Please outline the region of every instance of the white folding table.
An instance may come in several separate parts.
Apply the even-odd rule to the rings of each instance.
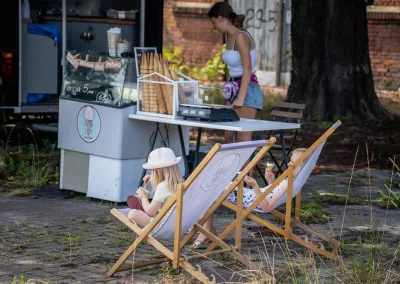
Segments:
[[[272,121],[268,121],[252,119],[240,119],[240,121],[232,122],[209,122],[192,119],[175,118],[175,119],[153,116],[147,115],[129,114],[130,119],[154,122],[156,123],[158,128],[159,123],[174,125],[178,126],[178,130],[182,152],[185,153],[185,149],[181,127],[182,126],[194,127],[198,129],[198,134],[196,142],[196,147],[194,163],[194,169],[197,165],[199,160],[200,140],[203,128],[222,130],[237,132],[246,132],[280,130],[298,129],[302,125],[295,123],[289,123]],[[288,161],[285,144],[284,143],[283,131],[280,131],[280,141],[282,145],[282,152],[285,165],[287,165]],[[183,155],[183,159],[185,167],[185,174],[186,178],[190,174],[186,155]],[[151,148],[149,152],[153,150],[155,141],[157,136],[157,132],[153,139]],[[144,170],[142,174],[142,178],[140,180],[142,181],[146,171]]]

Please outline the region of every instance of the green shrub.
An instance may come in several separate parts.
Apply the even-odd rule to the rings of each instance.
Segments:
[[[225,45],[223,45],[222,50],[212,59],[207,61],[205,65],[200,67],[191,65],[187,63],[184,63],[184,60],[182,56],[182,47],[163,47],[163,57],[167,60],[174,70],[178,71],[196,80],[207,81],[212,82],[219,81],[223,80],[227,73],[227,69],[226,65],[222,62],[222,54],[225,49]]]

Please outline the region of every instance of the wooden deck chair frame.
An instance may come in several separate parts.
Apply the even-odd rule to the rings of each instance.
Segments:
[[[294,218],[292,218],[292,195],[294,175],[294,167],[298,166],[313,153],[315,149],[333,133],[337,127],[341,125],[341,121],[337,121],[336,124],[326,131],[298,160],[279,176],[271,186],[245,210],[238,210],[238,204],[242,204],[242,200],[243,196],[238,196],[244,194],[239,191],[238,192],[237,204],[234,204],[226,201],[222,204],[232,210],[237,212],[237,215],[241,215],[243,219],[247,218],[255,222],[272,230],[278,235],[284,236],[286,240],[291,240],[307,248],[336,262],[338,261],[338,256],[337,252],[342,243],[331,237],[323,233],[317,231],[307,226],[300,221],[301,197],[301,190],[297,193],[295,201],[295,211]],[[286,178],[288,178],[288,188],[286,202],[286,212],[283,214],[273,209],[270,213],[271,213],[280,220],[284,221],[284,226],[283,228],[259,217],[252,212],[260,202]],[[323,246],[319,246],[306,239],[304,239],[293,233],[293,229],[297,227],[328,242],[332,247],[332,251],[325,250]],[[234,229],[238,226],[236,218],[219,236],[219,239],[223,239]],[[217,243],[213,242],[206,248],[206,253],[210,253],[215,247]],[[236,232],[236,242],[238,242],[238,232]]]
[[[159,212],[150,224],[143,229],[128,220],[121,212],[114,208],[110,211],[113,215],[138,235],[136,239],[133,243],[107,273],[109,277],[120,271],[124,271],[147,266],[172,260],[174,269],[182,268],[199,280],[204,283],[215,283],[215,276],[212,282],[201,270],[199,265],[199,270],[195,269],[189,262],[189,260],[203,257],[214,254],[224,253],[228,254],[247,267],[252,270],[260,271],[263,280],[268,283],[273,283],[272,277],[268,274],[262,271],[259,266],[253,263],[245,256],[240,253],[240,237],[234,246],[229,245],[208,230],[203,226],[207,219],[214,214],[216,210],[220,207],[228,195],[238,186],[239,191],[243,191],[243,179],[266,154],[276,141],[272,136],[267,142],[247,164],[226,189],[206,212],[189,232],[181,239],[183,195],[186,190],[221,148],[221,144],[215,144],[206,156],[184,183],[178,185],[177,192],[166,203],[162,211]],[[174,204],[176,204],[176,228],[175,230],[173,252],[160,242],[151,236],[150,233],[157,224]],[[202,233],[218,245],[221,249],[210,253],[192,256],[188,257],[181,254],[181,250],[191,239],[198,232]],[[130,265],[122,265],[143,241],[146,241],[163,254],[165,257],[161,259],[152,260]],[[238,216],[236,228],[237,232],[237,236],[241,235],[242,227],[241,210],[241,206],[237,208]]]

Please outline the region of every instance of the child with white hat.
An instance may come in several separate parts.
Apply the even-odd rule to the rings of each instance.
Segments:
[[[151,182],[152,186],[155,191],[151,203],[149,201],[149,192],[142,187],[138,189],[134,198],[140,201],[141,205],[141,209],[133,209],[129,211],[128,218],[130,221],[136,223],[139,227],[143,228],[149,224],[157,213],[162,210],[169,198],[176,192],[178,184],[184,181],[177,165],[180,161],[182,157],[176,157],[173,151],[169,148],[162,147],[154,150],[149,155],[148,162],[143,165],[143,168],[150,170],[151,175],[145,176],[143,180],[146,183]],[[154,230],[161,226],[169,216],[169,211],[158,224]]]

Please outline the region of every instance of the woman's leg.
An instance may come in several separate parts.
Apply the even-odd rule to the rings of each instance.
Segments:
[[[242,118],[255,119],[256,117],[257,109],[249,107],[242,107],[240,108],[235,110],[240,118]],[[238,134],[237,132],[236,142],[240,142],[251,141],[252,132],[239,132]],[[206,222],[204,225],[209,231],[214,232],[215,232],[215,229],[213,225],[213,214]],[[233,141],[233,132],[231,131],[225,131],[225,143],[232,143]],[[199,242],[201,243],[205,242],[208,238],[205,236],[201,234],[199,234],[199,235],[195,241],[195,242]]]
[[[235,110],[240,118],[255,119],[256,117],[257,109],[249,107],[242,107]],[[251,141],[252,136],[252,132],[239,132],[237,133],[236,142],[240,142]]]
[[[144,228],[146,226],[150,223],[151,217],[146,213],[142,211],[134,209],[131,209],[128,215],[128,219],[132,222],[136,223],[140,228]]]
[[[217,232],[216,231],[213,225],[213,215],[211,215],[209,219],[204,223],[204,227],[209,231],[213,233]],[[208,237],[200,233],[194,242],[195,245],[197,242],[201,244],[202,244],[208,240]]]

